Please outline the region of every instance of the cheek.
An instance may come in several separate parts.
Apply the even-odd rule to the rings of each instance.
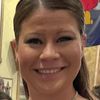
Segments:
[[[77,68],[79,68],[81,64],[82,52],[82,51],[81,47],[79,43],[75,44],[77,45],[73,45],[73,47],[70,52],[71,52],[71,57],[70,55],[71,58],[69,59],[73,59],[71,61],[73,62],[72,65],[75,66],[74,69]]]
[[[20,68],[24,70],[28,70],[32,67],[34,67],[36,62],[37,62],[38,57],[38,53],[37,52],[33,50],[28,48],[23,48],[25,49],[19,49],[18,54],[19,58]]]
[[[70,44],[72,45],[67,46],[62,49],[64,54],[62,54],[66,56],[65,57],[71,61],[72,59],[74,63],[75,60],[81,61],[79,60],[82,58],[82,54],[83,50],[82,52],[81,44],[79,42],[75,42],[75,43]]]
[[[73,59],[71,61],[73,69],[74,74],[75,72],[75,77],[77,75],[80,69],[81,65],[82,53],[82,49],[79,43],[78,42],[75,46],[74,44],[72,51],[71,50],[72,54],[71,52],[72,55],[70,59]]]
[[[69,64],[69,70],[68,70],[70,73],[73,73],[73,75],[75,75],[76,76],[80,69],[80,66],[81,66],[81,58],[82,58],[82,49],[81,49],[81,45],[79,43],[76,43],[67,48],[66,47],[64,52],[66,53],[64,55],[65,55],[65,60],[68,61],[68,64]],[[76,75],[75,74],[76,74]]]

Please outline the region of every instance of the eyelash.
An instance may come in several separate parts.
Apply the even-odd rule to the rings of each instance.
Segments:
[[[74,38],[69,36],[63,36],[57,39],[59,40],[55,41],[58,43],[62,42],[66,42],[74,40]]]
[[[42,40],[41,40],[37,38],[34,38],[27,40],[26,43],[31,44],[43,44]]]
[[[43,41],[41,39],[37,38],[32,38],[28,40],[27,39],[26,43],[34,45],[39,45],[43,44]],[[69,36],[63,36],[59,38],[58,38],[56,42],[56,43],[60,43],[67,42],[74,40],[74,38]]]

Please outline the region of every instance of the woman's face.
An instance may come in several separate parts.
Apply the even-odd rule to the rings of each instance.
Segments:
[[[54,93],[62,89],[70,88],[72,85],[74,80],[80,69],[81,64],[82,52],[82,48],[81,39],[79,31],[77,22],[73,16],[70,13],[63,10],[58,10],[52,11],[44,9],[39,9],[28,18],[23,21],[21,25],[21,29],[20,33],[19,42],[17,46],[17,50],[16,55],[18,59],[20,67],[20,69],[23,79],[27,82],[28,88],[34,92],[41,93]]]

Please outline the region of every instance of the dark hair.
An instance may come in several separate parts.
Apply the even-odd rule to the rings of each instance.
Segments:
[[[8,100],[12,100],[11,97],[4,92],[0,92],[0,100],[7,99]]]
[[[94,86],[92,90],[92,92],[96,97],[100,99],[100,85],[96,86]]]
[[[68,11],[69,10],[73,15],[76,19],[78,23],[80,34],[82,34],[84,29],[84,13],[82,5],[80,2],[80,0],[40,0],[42,2],[42,6],[47,9],[52,10],[52,11],[61,9],[64,10]],[[31,12],[32,14],[34,10],[34,12],[40,7],[40,3],[39,0],[24,0],[20,0],[16,8],[16,11],[14,19],[14,28],[16,40],[18,41],[19,37],[19,34],[21,29],[21,25],[24,20],[31,15]]]
[[[14,19],[14,28],[16,40],[18,42],[19,37],[20,33],[21,27],[22,22],[27,18],[40,7],[40,1],[41,1],[43,7],[50,10],[54,11],[55,10],[61,10],[70,11],[73,16],[74,16],[77,21],[79,29],[80,34],[81,36],[84,32],[84,14],[83,7],[80,1],[80,0],[20,0],[16,8],[16,11]],[[87,67],[85,62],[85,58],[83,56],[81,68],[76,78],[73,83],[74,87],[78,92],[80,95],[88,99],[89,100],[93,100],[89,93],[88,88],[89,90],[88,77],[88,72]],[[24,85],[26,91],[25,91],[28,98],[29,94],[28,91],[27,84],[24,79],[23,81]]]

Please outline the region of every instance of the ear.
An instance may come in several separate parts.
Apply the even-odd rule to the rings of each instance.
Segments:
[[[86,43],[87,37],[86,33],[83,33],[81,36],[82,49],[85,47],[86,47]]]
[[[81,44],[82,56],[81,55],[82,59],[84,55],[84,47],[86,47],[86,41],[87,37],[85,33],[81,35]]]
[[[18,50],[18,45],[15,39],[12,41],[13,47],[12,46],[14,54],[14,55],[16,67],[17,70],[19,70],[19,63]]]

